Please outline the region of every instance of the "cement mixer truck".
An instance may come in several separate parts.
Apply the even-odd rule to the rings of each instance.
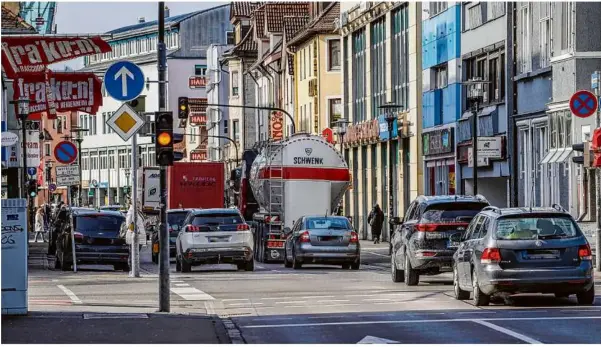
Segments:
[[[322,137],[300,133],[280,141],[266,144],[261,149],[246,151],[243,155],[242,167],[238,170],[240,177],[234,185],[239,187],[238,206],[241,212],[254,228],[255,242],[254,246],[255,260],[262,262],[276,262],[283,261],[284,238],[282,230],[286,227],[292,228],[295,221],[306,215],[330,215],[338,206],[345,192],[350,186],[351,178],[347,163],[338,151]]]

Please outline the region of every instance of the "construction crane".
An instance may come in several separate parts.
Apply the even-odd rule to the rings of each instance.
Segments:
[[[35,28],[39,34],[52,34],[56,33],[55,17],[57,2],[20,2],[20,17],[24,19]]]

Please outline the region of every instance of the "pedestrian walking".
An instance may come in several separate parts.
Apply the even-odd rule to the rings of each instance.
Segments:
[[[368,216],[368,223],[371,227],[372,237],[374,244],[380,243],[380,238],[384,220],[384,214],[379,205],[376,203],[371,211]]]
[[[45,237],[45,231],[46,233],[44,217],[44,212],[42,207],[39,207],[36,212],[35,219],[35,233],[34,242],[37,242],[38,238],[38,236],[41,236],[42,242],[46,242]]]

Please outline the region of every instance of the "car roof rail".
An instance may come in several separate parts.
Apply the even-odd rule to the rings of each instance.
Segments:
[[[487,200],[483,195],[479,194],[475,195],[475,197],[476,198],[480,200],[488,202],[487,201]]]
[[[482,211],[492,211],[499,214],[502,214],[501,209],[495,206],[487,206],[483,208]]]
[[[559,204],[552,204],[552,208],[553,208],[558,211],[561,212],[568,212]]]

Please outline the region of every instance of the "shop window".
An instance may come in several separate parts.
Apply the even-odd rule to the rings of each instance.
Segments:
[[[334,40],[329,40],[327,41],[328,45],[328,70],[331,71],[336,70],[336,71],[340,70],[341,63],[340,60],[340,40],[338,39],[332,39]]]

